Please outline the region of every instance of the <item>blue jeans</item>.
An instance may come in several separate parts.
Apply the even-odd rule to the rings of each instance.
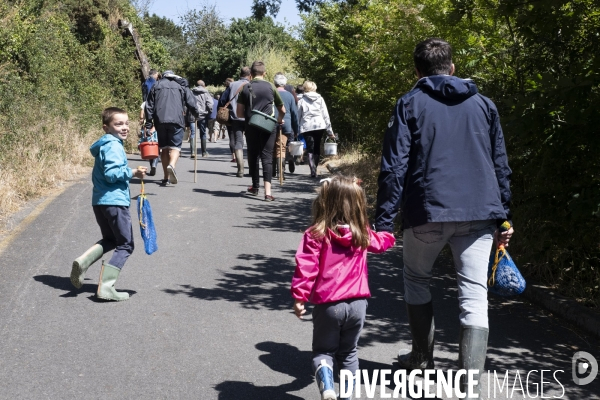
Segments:
[[[195,137],[196,129],[196,122],[190,122],[190,143],[192,143],[192,139]]]
[[[425,304],[431,301],[430,282],[432,275],[432,267],[439,253],[446,244],[450,246],[453,256],[457,274],[458,292],[461,325],[468,325],[488,328],[487,275],[488,265],[493,239],[493,234],[496,228],[495,220],[485,220],[481,221],[455,222],[437,222],[429,223],[404,230],[404,246],[403,250],[405,297],[406,303],[413,305]]]

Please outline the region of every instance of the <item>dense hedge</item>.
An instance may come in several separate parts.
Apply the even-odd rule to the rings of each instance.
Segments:
[[[42,110],[50,119],[59,116],[65,120],[77,120],[83,132],[93,124],[98,125],[100,111],[110,105],[125,107],[129,110],[137,110],[141,101],[139,64],[135,57],[133,41],[130,37],[123,37],[117,27],[118,18],[127,18],[143,31],[145,28],[127,1],[107,0],[59,1],[23,0],[0,3],[0,124],[2,131],[0,147],[4,149],[22,133],[33,110]],[[144,43],[150,58],[158,58],[158,63],[169,59],[165,51],[151,37]],[[0,157],[5,157],[8,153],[1,151]]]

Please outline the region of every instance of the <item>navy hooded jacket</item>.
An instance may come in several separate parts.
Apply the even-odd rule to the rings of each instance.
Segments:
[[[157,82],[152,88],[147,98],[145,110],[146,121],[146,127],[150,128],[152,124],[156,125],[169,123],[177,125],[182,128],[186,126],[185,120],[186,108],[190,110],[194,117],[198,118],[198,113],[196,100],[193,94],[189,88],[187,80],[176,75],[165,73],[162,79]]]
[[[437,75],[421,78],[410,92],[404,95],[397,103],[385,134],[379,178],[375,226],[378,231],[393,231],[398,208],[402,208],[404,229],[432,222],[441,222],[510,219],[510,171],[497,109],[491,100],[479,94],[473,81],[446,75]]]

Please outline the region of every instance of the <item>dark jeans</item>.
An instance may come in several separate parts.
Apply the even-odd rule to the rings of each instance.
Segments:
[[[326,131],[324,130],[317,130],[313,131],[303,132],[307,147],[306,148],[307,153],[312,154],[316,156],[320,156],[321,140]]]
[[[263,175],[264,182],[271,182],[273,169],[272,169],[273,149],[276,137],[275,131],[267,132],[261,129],[246,125],[247,156],[250,176],[252,177],[252,185],[255,189],[260,187],[259,157],[262,163]]]
[[[108,264],[121,269],[134,250],[133,231],[129,207],[121,206],[95,205],[93,209],[97,222],[100,228],[103,240],[103,252],[105,253],[115,248],[115,250]]]
[[[333,360],[337,360],[338,368],[349,370],[354,374],[358,368],[357,344],[365,321],[367,305],[367,299],[352,299],[315,305],[312,313],[313,320],[312,365],[314,374],[323,359],[333,368]]]
[[[244,139],[244,133],[245,123],[242,121],[233,121],[231,125],[227,126],[227,129],[229,137],[229,146],[232,153],[236,150],[240,150],[243,149]]]

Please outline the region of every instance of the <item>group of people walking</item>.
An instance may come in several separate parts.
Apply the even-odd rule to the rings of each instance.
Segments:
[[[473,81],[455,77],[450,44],[440,39],[429,39],[416,45],[414,57],[417,82],[412,90],[399,99],[393,111],[384,138],[374,227],[368,221],[366,197],[358,177],[337,175],[322,181],[312,208],[312,224],[305,232],[296,254],[296,266],[291,286],[295,314],[300,318],[306,313],[305,302],[313,303],[312,367],[322,399],[336,400],[333,369],[349,370],[353,376],[359,370],[357,347],[366,316],[369,294],[366,252],[383,252],[394,246],[394,219],[402,209],[403,230],[404,297],[412,340],[412,348],[399,351],[398,360],[400,367],[409,370],[434,368],[434,310],[429,286],[434,262],[443,247],[449,243],[456,264],[460,313],[459,368],[483,372],[489,332],[487,310],[487,263],[493,243],[507,247],[513,232],[510,209],[510,171],[497,109],[489,99],[479,94]],[[285,76],[276,73],[273,85],[265,80],[266,65],[257,60],[250,68],[242,67],[239,80],[230,82],[218,105],[227,108],[229,115],[227,128],[232,150],[238,163],[238,176],[243,177],[243,139],[246,135],[252,195],[259,194],[259,162],[262,163],[265,200],[273,201],[271,186],[274,159],[285,157],[281,151],[273,152],[277,142],[282,148],[292,135],[303,134],[307,143],[311,176],[316,176],[322,135],[333,136],[327,109],[313,82],[305,81],[302,96],[287,90]],[[128,294],[115,291],[114,284],[125,262],[134,249],[129,211],[129,182],[133,177],[144,178],[147,168],[129,169],[122,143],[129,131],[127,113],[122,109],[110,108],[103,111],[103,130],[107,133],[90,148],[95,161],[92,179],[94,184],[92,204],[103,239],[74,261],[70,281],[80,289],[86,270],[106,252],[115,249],[110,262],[103,263],[97,297],[109,300],[127,300]],[[209,107],[209,98],[203,90],[189,91],[182,78],[166,70],[163,78],[150,88],[145,107],[146,129],[156,128],[163,166],[164,182],[177,183],[175,164],[181,148],[186,107],[197,121]],[[508,222],[512,227],[500,233],[498,227]],[[465,393],[467,382],[463,378],[459,385]],[[198,99],[205,99],[204,105],[198,105]]]
[[[196,154],[194,146],[197,131],[199,135],[202,157],[208,156],[207,139],[216,132],[217,138],[221,124],[226,126],[233,163],[237,163],[237,177],[244,177],[244,141],[247,146],[248,169],[252,182],[247,191],[251,195],[258,195],[260,188],[260,173],[261,163],[265,201],[274,201],[270,184],[273,176],[284,174],[286,161],[292,173],[296,165],[287,150],[290,142],[304,136],[311,177],[316,177],[320,157],[321,141],[324,136],[335,137],[332,128],[325,100],[317,92],[315,82],[307,81],[297,89],[303,93],[297,94],[295,88],[287,83],[287,79],[283,73],[275,74],[273,83],[265,81],[266,67],[261,61],[255,61],[252,66],[241,68],[238,81],[228,78],[225,83],[226,87],[223,93],[213,95],[207,90],[204,82],[200,79],[191,90],[186,79],[176,75],[170,70],[164,72],[159,80],[157,71],[153,70],[143,86],[144,99],[140,119],[145,128],[144,135],[149,136],[156,133],[164,175],[161,184],[166,185],[177,183],[176,164],[181,150],[185,126],[190,128],[190,151],[193,158]],[[254,126],[251,120],[257,112],[276,120],[272,127]],[[149,175],[154,175],[157,161],[151,161]],[[218,109],[227,109],[227,117],[224,121]]]

